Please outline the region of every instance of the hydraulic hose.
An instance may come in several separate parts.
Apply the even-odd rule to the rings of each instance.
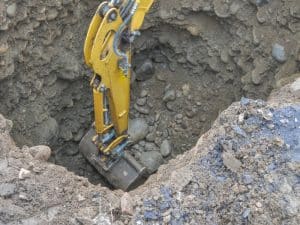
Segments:
[[[126,28],[128,24],[132,18],[137,9],[138,5],[139,4],[135,3],[132,8],[129,15],[127,16],[119,28],[115,35],[115,36],[113,44],[113,48],[114,52],[116,55],[124,60],[125,58],[125,64],[123,68],[121,67],[126,73],[128,72],[128,68],[130,67],[129,59],[126,53],[121,51],[118,47],[120,42],[121,36],[123,32]]]

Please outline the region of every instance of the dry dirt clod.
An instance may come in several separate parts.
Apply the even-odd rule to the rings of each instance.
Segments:
[[[133,215],[134,214],[133,205],[132,199],[129,193],[126,192],[121,198],[121,210],[123,214]]]
[[[223,152],[222,155],[223,162],[226,167],[233,172],[238,172],[242,165],[242,164],[239,160],[235,158],[233,154],[229,152]]]
[[[18,176],[20,180],[23,180],[30,177],[31,172],[30,171],[23,168],[21,168],[20,172],[19,170],[19,175]]]

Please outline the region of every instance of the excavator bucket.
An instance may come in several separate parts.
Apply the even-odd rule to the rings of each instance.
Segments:
[[[109,158],[105,160],[101,159],[100,152],[96,145],[92,142],[92,138],[96,135],[94,129],[90,129],[86,135],[82,139],[79,145],[80,151],[84,156],[97,170],[106,180],[116,188],[126,191],[133,189],[145,181],[145,173],[146,169],[136,161],[134,157],[129,154],[126,150],[119,156],[114,158]]]

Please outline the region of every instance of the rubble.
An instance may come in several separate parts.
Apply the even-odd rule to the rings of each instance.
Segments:
[[[299,142],[299,64],[300,60],[299,25],[299,5],[297,0],[285,1],[251,0],[247,1],[195,0],[158,0],[146,19],[141,36],[136,39],[132,47],[133,51],[130,121],[129,133],[132,141],[129,151],[148,168],[149,174],[158,171],[141,186],[127,195],[117,190],[108,190],[109,186],[97,172],[92,168],[78,151],[78,142],[93,123],[93,109],[90,85],[91,71],[84,66],[82,50],[87,27],[99,3],[95,0],[19,1],[0,1],[0,150],[0,224],[200,224],[249,224],[299,224]]]

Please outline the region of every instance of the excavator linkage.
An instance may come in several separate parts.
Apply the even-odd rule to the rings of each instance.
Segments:
[[[84,55],[86,63],[94,73],[90,82],[93,92],[95,122],[90,130],[83,138],[80,143],[79,148],[81,152],[85,157],[98,171],[102,175],[116,188],[126,190],[130,190],[142,182],[145,174],[145,168],[137,162],[126,149],[130,137],[128,135],[128,123],[130,99],[131,54],[131,44],[135,36],[139,34],[138,30],[142,26],[145,16],[152,4],[154,0],[112,0],[108,1],[102,1],[95,14],[89,27],[84,47]]]

